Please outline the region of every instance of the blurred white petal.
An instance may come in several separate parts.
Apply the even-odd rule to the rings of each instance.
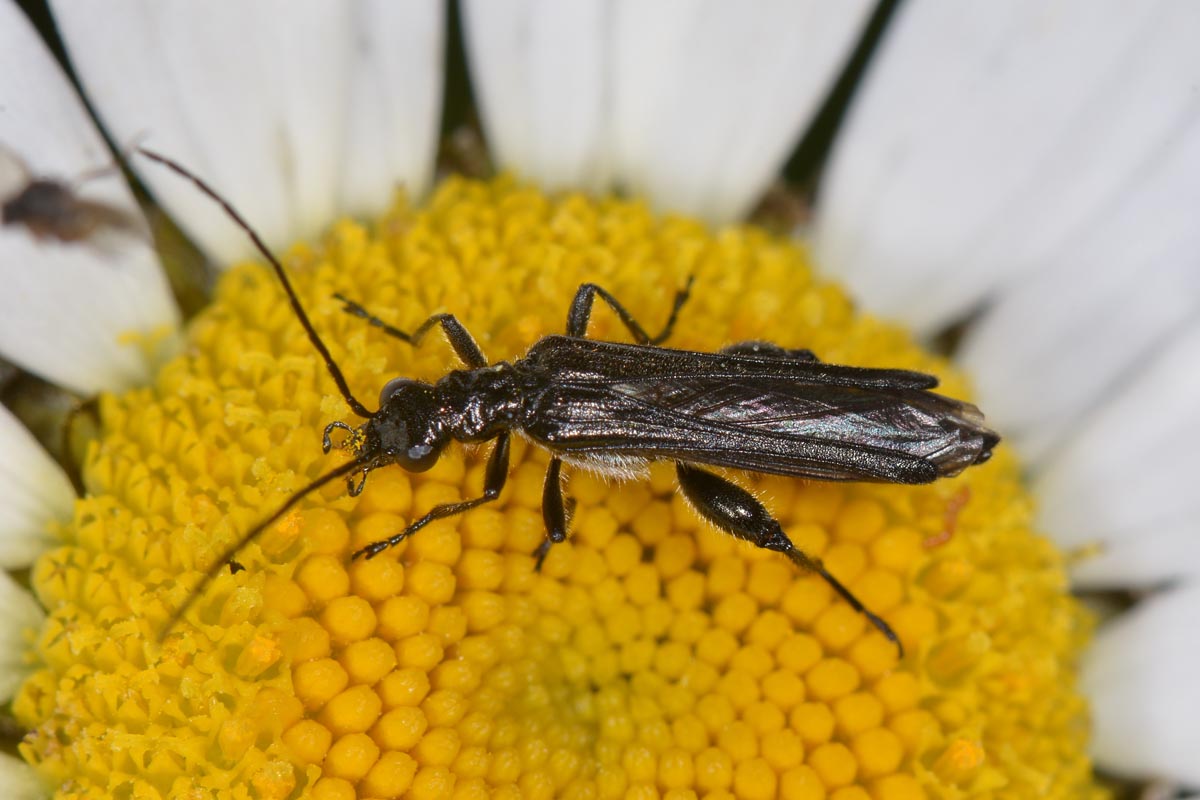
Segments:
[[[346,116],[347,129],[342,163],[339,212],[359,216],[375,215],[389,204],[400,181],[412,197],[419,198],[432,184],[442,106],[445,6],[441,0],[394,2],[387,0],[366,0],[352,5],[353,38]]]
[[[147,382],[151,371],[143,351],[134,342],[118,340],[126,334],[170,330],[178,326],[178,313],[148,241],[137,236],[115,236],[101,248],[89,242],[37,242],[22,228],[0,229],[0,264],[3,268],[4,291],[0,293],[0,355],[57,384],[85,395]],[[12,3],[1,3],[0,8],[0,106],[5,124],[1,133],[5,147],[25,160],[32,174],[67,181],[112,165],[112,158],[76,94],[20,10]],[[119,172],[85,182],[79,194],[140,218],[140,212]]]
[[[556,2],[549,0],[468,0],[463,9],[470,64],[489,140],[502,166],[514,168],[550,187],[606,188],[612,183],[647,195],[657,207],[698,215],[715,222],[731,221],[745,214],[776,175],[853,46],[870,9],[868,2],[689,2]]]
[[[1165,163],[1190,160],[1178,152],[1188,148],[1200,103],[1194,89],[1200,77],[1200,5],[1181,0],[1129,4],[1118,0],[1025,0],[1005,3],[963,4],[917,0],[902,5],[854,104],[825,181],[818,217],[818,257],[824,267],[844,277],[872,310],[905,319],[926,333],[964,315],[990,292],[1023,279],[1030,271],[1083,258],[1096,232],[1122,218],[1128,198],[1138,194],[1166,209],[1196,176],[1173,176]]]
[[[1200,584],[1192,584],[1147,600],[1101,629],[1093,645],[1082,676],[1083,687],[1091,700],[1095,729],[1093,750],[1098,760],[1111,770],[1136,778],[1169,778],[1200,787],[1200,685],[1195,676],[1200,657],[1200,637],[1195,636],[1195,622],[1200,610]]]
[[[75,496],[72,486],[63,472],[19,421],[5,407],[0,406],[0,479],[0,569],[15,569],[29,566],[36,556],[54,544],[46,529],[52,520],[69,521],[72,515]]]
[[[1196,454],[1200,451],[1200,317],[1185,330],[1178,332],[1163,352],[1126,378],[1126,383],[1103,408],[1088,417],[1076,436],[1050,457],[1033,487],[1041,505],[1040,524],[1065,548],[1099,543],[1104,552],[1081,562],[1074,577],[1082,585],[1108,585],[1153,584],[1184,575],[1200,576],[1200,496],[1197,492]]]
[[[475,92],[491,149],[500,166],[516,169],[551,189],[574,187],[594,190],[603,187],[610,175],[605,128],[611,102],[608,97],[610,32],[617,6],[589,0],[563,3],[552,0],[469,0],[463,4],[463,26]]]
[[[8,800],[47,800],[53,793],[47,788],[33,768],[21,759],[0,752],[0,789]]]
[[[408,12],[388,9],[381,4],[326,3],[319,0],[256,0],[233,4],[160,3],[155,0],[116,0],[102,4],[76,0],[57,0],[51,4],[74,67],[104,124],[117,142],[126,143],[145,133],[147,145],[170,155],[204,177],[242,212],[271,246],[278,247],[321,230],[346,208],[357,210],[401,181],[417,194],[425,189],[431,173],[432,137],[438,123],[441,67],[430,51],[440,50],[441,5],[430,0]],[[159,201],[215,260],[226,264],[253,252],[245,236],[195,188],[159,167],[135,159],[135,165]],[[343,174],[361,175],[368,168],[377,176],[358,193],[343,189]],[[404,82],[392,88],[379,82],[400,69],[406,72]],[[386,62],[386,73],[365,81],[362,69]],[[363,149],[386,138],[387,152]],[[391,54],[412,47],[412,58]],[[367,114],[350,125],[350,113]],[[409,137],[397,125],[413,130]]]
[[[295,238],[307,220],[313,226],[327,224],[332,217],[341,129],[337,92],[344,84],[348,68],[349,16],[330,4],[253,2],[233,4],[160,3],[155,0],[121,0],[100,4],[79,0],[52,2],[57,25],[77,74],[106,129],[120,145],[145,135],[145,144],[172,156],[202,175],[247,216],[272,246]],[[223,263],[251,252],[243,234],[195,188],[159,167],[133,160],[160,203],[210,254]]]
[[[31,645],[31,637],[43,625],[45,614],[33,596],[18,585],[7,573],[0,571],[0,606],[5,612],[0,617],[0,703],[6,703],[11,700],[19,686],[28,675],[32,668],[25,660]]]
[[[1191,119],[1181,140],[1165,148],[1144,170],[1139,188],[1113,200],[1099,224],[1003,293],[967,334],[960,357],[976,380],[980,399],[994,425],[1020,448],[1027,461],[1037,462],[1069,433],[1087,410],[1103,404],[1190,319],[1200,318],[1200,228],[1196,219],[1200,203],[1200,114]]]

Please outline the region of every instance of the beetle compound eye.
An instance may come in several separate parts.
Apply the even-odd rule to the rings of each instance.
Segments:
[[[391,398],[402,388],[416,382],[406,378],[394,378],[386,383],[381,391],[379,402],[380,406],[386,405]]]
[[[396,457],[403,468],[410,472],[423,472],[428,470],[437,462],[439,455],[438,449],[428,444],[419,444],[408,448]]]

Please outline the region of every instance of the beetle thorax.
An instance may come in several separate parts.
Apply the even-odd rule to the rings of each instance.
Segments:
[[[450,435],[461,441],[479,441],[493,438],[502,430],[511,429],[520,404],[521,388],[517,383],[514,369],[506,361],[485,368],[452,371],[438,381],[434,388],[441,400],[450,429]]]

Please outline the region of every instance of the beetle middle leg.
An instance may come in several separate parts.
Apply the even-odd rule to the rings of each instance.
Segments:
[[[558,458],[552,458],[548,467],[544,484],[542,510],[547,537],[535,551],[533,555],[535,559],[535,571],[540,571],[551,546],[564,541],[567,537],[568,516],[562,489],[561,473],[562,461]]]
[[[447,339],[460,359],[470,368],[479,368],[488,366],[488,362],[480,347],[462,324],[453,314],[445,313],[432,315],[422,323],[410,334],[384,321],[370,312],[360,304],[336,292],[333,296],[342,303],[344,311],[365,320],[371,325],[378,328],[388,335],[398,338],[414,346],[418,345],[428,331],[436,325],[440,325]]]
[[[408,526],[402,531],[388,538],[371,543],[351,555],[351,561],[363,556],[370,559],[389,548],[397,545],[433,521],[460,514],[497,499],[506,484],[509,464],[509,434],[503,433],[498,436],[485,470],[484,487],[483,494],[479,497],[469,500],[438,505]]]
[[[658,345],[667,339],[673,330],[680,310],[690,295],[690,291],[694,280],[694,276],[689,278],[683,289],[677,291],[669,317],[663,328],[657,336],[650,336],[616,298],[606,290],[595,284],[587,283],[580,286],[572,302],[568,315],[567,332],[568,336],[585,337],[595,296],[598,296],[610,306],[633,336],[637,343],[645,345]]]
[[[894,643],[903,658],[903,648],[896,634],[884,620],[867,609],[850,590],[827,571],[820,559],[809,556],[794,545],[783,530],[780,524],[755,497],[742,488],[715,474],[689,464],[677,463],[677,475],[682,492],[701,516],[717,528],[763,548],[782,553],[804,570],[814,572],[827,582],[854,610],[862,614],[889,640]]]

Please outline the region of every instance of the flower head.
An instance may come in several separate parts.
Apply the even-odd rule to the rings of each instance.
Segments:
[[[122,793],[385,793],[401,785],[479,793],[497,763],[517,764],[522,792],[681,794],[709,779],[712,795],[836,796],[1037,794],[1087,784],[1081,717],[1072,684],[1082,617],[1063,596],[1057,554],[1036,542],[1008,454],[947,484],[916,490],[749,480],[788,530],[902,633],[910,656],[889,664],[872,629],[812,579],[775,596],[777,561],[705,532],[671,495],[669,476],[653,473],[640,490],[573,475],[575,541],[554,550],[542,574],[524,571],[534,532],[541,481],[537,449],[517,448],[507,500],[429,529],[360,572],[344,552],[433,503],[479,492],[482,460],[455,447],[423,477],[379,470],[357,502],[329,487],[302,502],[238,557],[243,570],[197,590],[196,576],[231,542],[344,455],[313,452],[313,433],[347,413],[264,273],[247,268],[222,281],[217,303],[184,335],[150,243],[132,236],[116,255],[88,246],[49,246],[1,230],[0,353],[84,397],[103,391],[104,436],[87,463],[92,496],[73,511],[68,482],[7,413],[0,413],[0,562],[32,571],[44,610],[10,580],[2,693],[30,677],[17,705],[35,730],[25,752],[63,793],[103,782],[97,764]],[[1152,586],[1197,574],[1190,465],[1195,447],[1196,272],[1186,254],[1196,252],[1195,9],[1180,1],[1137,8],[1024,0],[979,10],[914,0],[892,16],[821,184],[814,225],[820,269],[847,278],[859,299],[928,333],[972,314],[959,350],[975,373],[989,420],[1028,461],[1041,507],[1037,526],[1094,555],[1073,570],[1079,584]],[[442,84],[443,10],[439,3],[252,4],[229,8],[57,2],[55,23],[110,140],[126,147],[144,135],[219,186],[276,248],[324,229],[340,214],[376,215],[399,181],[418,199],[430,187]],[[659,211],[684,211],[721,224],[741,215],[779,168],[869,14],[866,3],[679,5],[462,0],[465,48],[492,156],[547,189],[632,190]],[[588,227],[618,206],[547,196],[504,182],[445,185],[424,212],[401,207],[368,236],[344,226],[288,261],[360,396],[369,397],[396,374],[436,378],[451,361],[441,344],[408,351],[344,315],[325,290],[345,291],[392,323],[410,325],[443,306],[465,317],[491,358],[508,357],[561,324],[564,300],[581,280],[605,280],[641,319],[654,320],[686,274],[707,275],[708,291],[678,344],[708,348],[758,334],[816,351],[827,360],[936,370],[959,397],[958,380],[809,276],[788,248],[746,231],[706,234],[695,221],[647,217],[640,232],[659,243],[668,229],[713,258],[635,249],[625,227]],[[1105,629],[1085,672],[1103,763],[1128,774],[1200,780],[1191,757],[1194,642],[1175,633],[1195,608],[1195,586],[1166,595]],[[0,2],[0,96],[5,150],[126,219],[139,211],[82,104],[14,4]],[[221,265],[250,251],[242,232],[191,187],[133,164],[157,201]],[[379,744],[392,679],[412,637],[442,648],[413,690],[410,750]],[[676,722],[683,650],[718,675],[708,692],[733,709],[734,733],[717,735]],[[496,596],[494,628],[519,631],[471,689],[442,666],[470,664],[465,595]],[[431,698],[444,689],[512,724],[476,737],[517,754],[500,762]],[[526,252],[524,234],[550,222],[552,247],[503,270],[479,254]],[[43,779],[0,755],[0,780],[9,793],[37,798]],[[425,602],[401,614],[424,627],[383,636],[382,595]],[[840,658],[859,678],[849,696],[830,696],[821,665]],[[768,644],[808,635],[818,653],[812,665]],[[418,245],[406,238],[425,221],[454,218]],[[446,212],[478,193],[529,207],[470,205]],[[615,683],[632,699],[585,705]],[[594,334],[618,339],[623,330],[598,314]],[[604,556],[610,545],[625,548],[620,576]],[[795,705],[828,707],[812,728]],[[188,611],[164,643],[156,639],[180,607]]]
[[[430,526],[374,560],[347,560],[352,551],[397,531],[433,504],[478,495],[485,455],[452,447],[428,473],[375,470],[360,498],[328,486],[235,557],[246,570],[222,574],[160,643],[164,626],[223,547],[343,456],[322,456],[318,431],[345,408],[269,272],[247,265],[224,276],[213,304],[192,323],[185,354],[165,366],[153,386],[102,399],[104,434],[91,451],[84,476],[89,489],[63,539],[34,569],[34,588],[51,613],[36,648],[41,666],[20,692],[13,709],[31,732],[21,750],[68,797],[147,791],[179,797],[202,788],[230,798],[247,785],[262,797],[434,797],[454,789],[471,797],[518,788],[533,797],[630,796],[658,791],[728,792],[747,798],[866,790],[882,798],[915,798],[991,787],[1075,798],[1090,785],[1082,701],[1071,677],[1089,625],[1065,592],[1060,558],[1032,532],[1010,456],[929,488],[821,484],[774,477],[751,481],[798,543],[888,619],[912,654],[906,659],[819,579],[700,524],[675,491],[670,470],[619,485],[576,471],[566,486],[575,503],[570,541],[552,549],[540,574],[531,555],[545,536],[540,510],[546,454],[518,443],[507,492],[496,504]],[[814,280],[802,250],[746,227],[714,234],[686,218],[657,219],[641,204],[571,195],[552,198],[506,178],[486,184],[449,180],[422,211],[402,205],[372,229],[341,222],[317,248],[294,247],[286,264],[351,385],[362,395],[397,375],[439,378],[451,356],[441,341],[410,348],[343,312],[333,293],[366,299],[396,326],[412,328],[431,308],[454,311],[496,360],[515,358],[542,335],[559,329],[574,288],[586,279],[603,284],[646,321],[664,313],[675,288],[693,274],[697,285],[672,345],[705,350],[745,338],[809,345],[832,361],[938,371],[953,395],[965,391],[961,380],[896,329],[857,315],[835,287]],[[616,316],[596,313],[592,336],[622,339]]]

